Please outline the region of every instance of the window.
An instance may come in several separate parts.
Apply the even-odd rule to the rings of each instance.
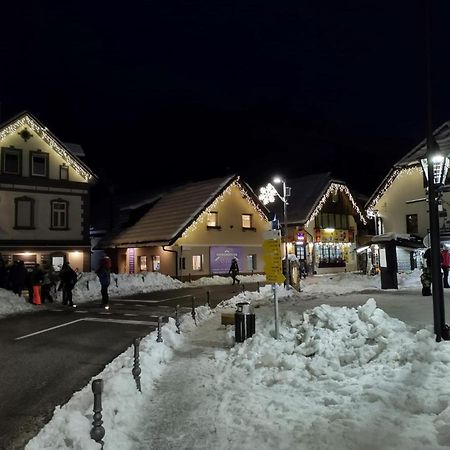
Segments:
[[[315,220],[316,228],[322,228],[320,229],[331,228],[339,229],[343,230],[348,229],[349,224],[348,223],[348,216],[344,214],[324,213],[320,213]]]
[[[192,267],[193,271],[201,271],[202,269],[202,255],[193,255],[192,258]]]
[[[15,199],[15,229],[34,229],[34,199],[24,196]]]
[[[207,219],[207,227],[218,227],[218,213],[216,212],[208,212]]]
[[[247,255],[247,271],[251,272],[257,269],[257,258],[256,254],[250,254],[252,255]]]
[[[143,255],[139,256],[139,267],[141,272],[146,272],[147,270],[147,257],[146,255]]]
[[[57,271],[58,272],[60,271],[64,262],[64,257],[62,256],[53,256],[52,259],[52,264],[53,270]]]
[[[63,180],[68,180],[69,178],[69,167],[65,165],[61,165],[60,168],[60,179]]]
[[[61,199],[51,200],[51,229],[68,229],[68,201]]]
[[[6,148],[2,148],[2,173],[10,175],[21,175],[22,171],[21,162],[21,156],[22,154],[20,149]]]
[[[409,234],[417,234],[418,232],[418,215],[416,214],[408,214],[410,215],[406,215],[406,232]]]
[[[249,229],[253,228],[252,227],[252,215],[250,214],[242,214],[242,228]]]
[[[179,260],[179,269],[184,270],[186,269],[186,261],[185,257],[180,257]]]
[[[161,268],[160,263],[160,256],[152,256],[152,270],[156,272],[159,272]]]
[[[48,177],[48,154],[40,152],[30,152],[30,175],[38,177]]]

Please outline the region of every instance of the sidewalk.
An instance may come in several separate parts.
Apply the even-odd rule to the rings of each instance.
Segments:
[[[183,316],[182,335],[177,334],[173,320],[163,327],[163,343],[157,343],[154,332],[144,339],[141,352],[143,394],[137,393],[130,372],[132,365],[132,352],[120,356],[100,374],[105,383],[103,417],[106,432],[104,450],[192,449],[241,450],[324,450],[395,449],[400,450],[439,449],[450,446],[450,380],[441,376],[450,370],[450,342],[436,343],[430,328],[414,332],[400,320],[389,317],[370,297],[364,305],[354,308],[323,305],[308,309],[301,295],[278,288],[280,307],[280,339],[273,339],[274,322],[271,286],[267,286],[258,293],[243,293],[225,303],[228,307],[247,298],[256,306],[256,335],[240,344],[233,344],[234,328],[220,325],[220,307],[213,312],[205,307],[198,308],[199,326],[195,326],[190,315]],[[88,438],[92,422],[92,397],[88,386],[54,414],[54,418],[25,449],[98,449],[99,445]],[[350,280],[350,275],[345,278],[323,279],[330,291],[336,288],[331,284]]]

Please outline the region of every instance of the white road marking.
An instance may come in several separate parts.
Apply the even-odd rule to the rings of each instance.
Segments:
[[[33,333],[16,338],[15,339],[15,340],[19,340],[23,339],[40,334],[46,332],[59,328],[70,325],[71,324],[85,320],[86,319],[77,319],[77,320],[69,322],[62,324],[49,328]]]
[[[16,338],[14,340],[20,340],[50,331],[82,321],[99,322],[105,322],[125,324],[140,325],[151,325],[156,326],[158,322],[150,321],[124,320],[116,319],[96,318],[84,318],[80,319],[65,323],[49,328],[32,333]]]

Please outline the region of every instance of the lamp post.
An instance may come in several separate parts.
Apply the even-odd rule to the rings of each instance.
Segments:
[[[439,147],[432,134],[432,132],[428,132],[427,139],[427,149],[426,158],[421,159],[421,163],[428,182],[428,197],[431,261],[432,290],[433,304],[434,328],[436,336],[436,341],[449,340],[449,333],[447,325],[445,323],[445,316],[443,282],[441,272],[440,249],[439,212],[438,210],[439,198],[441,194],[441,189],[444,185],[449,165],[449,158],[441,154]]]
[[[276,188],[269,182],[266,187],[261,188],[261,193],[259,198],[265,205],[269,203],[274,203],[276,196],[283,201],[284,242],[284,249],[286,266],[286,288],[289,289],[290,283],[290,270],[288,256],[288,234],[287,211],[287,207],[288,203],[287,199],[290,195],[290,188],[286,186],[286,181],[278,177],[273,178],[273,182],[277,184],[282,183],[283,189],[283,195],[280,195]]]
[[[432,125],[431,76],[431,15],[430,2],[426,2],[426,86],[427,120],[426,157],[421,159],[422,167],[428,182],[428,198],[431,258],[432,291],[433,305],[434,329],[437,343],[443,339],[449,341],[449,332],[448,327],[445,323],[445,312],[444,303],[443,282],[441,273],[440,250],[439,213],[438,208],[439,200],[446,178],[449,165],[449,161],[448,157],[442,154],[433,134]]]

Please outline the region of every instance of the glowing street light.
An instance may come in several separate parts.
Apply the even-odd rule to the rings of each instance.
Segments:
[[[260,188],[260,193],[259,198],[263,203],[264,205],[275,202],[277,197],[283,202],[284,206],[284,241],[286,269],[286,288],[289,289],[290,283],[290,272],[288,256],[288,234],[287,211],[287,207],[288,203],[287,199],[291,193],[291,188],[286,186],[286,182],[279,177],[275,177],[272,181],[276,184],[282,183],[283,189],[283,195],[280,195],[276,188],[269,182],[265,187]]]

